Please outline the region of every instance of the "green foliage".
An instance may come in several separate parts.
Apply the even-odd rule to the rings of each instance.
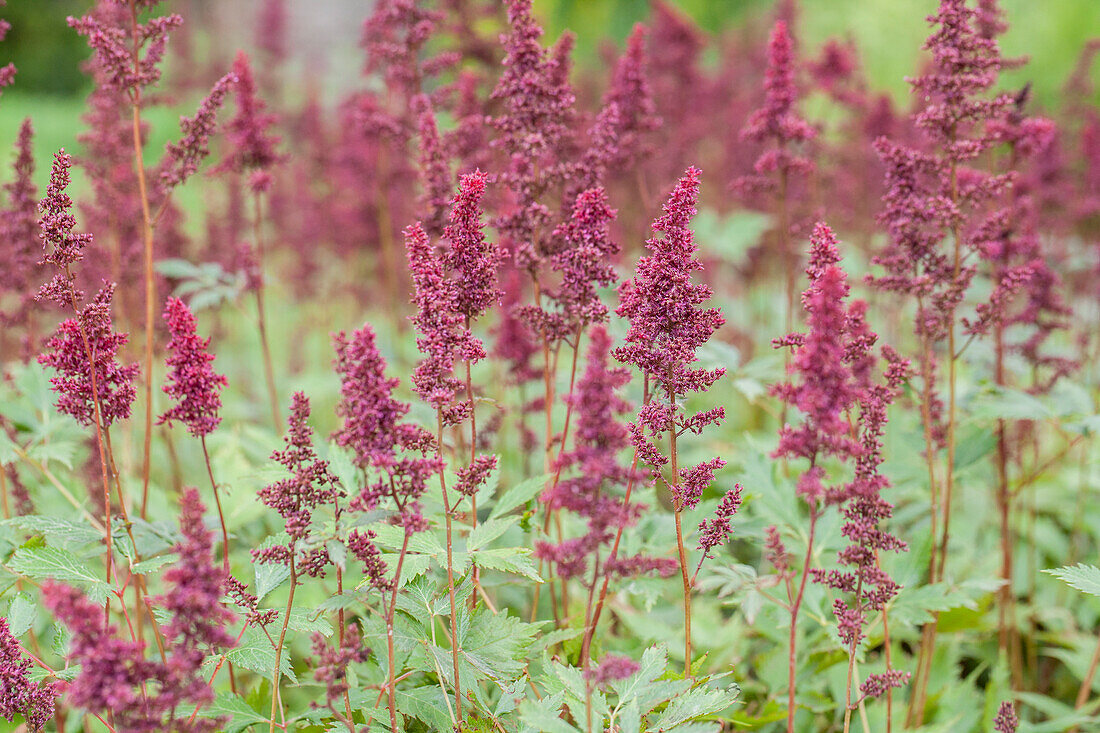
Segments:
[[[61,582],[74,584],[82,588],[94,602],[101,603],[105,601],[110,590],[106,583],[92,571],[84,560],[72,552],[61,548],[45,546],[19,548],[6,564],[7,569],[22,576],[34,579],[49,579]]]
[[[1093,565],[1077,564],[1079,565],[1044,570],[1043,572],[1048,573],[1058,578],[1077,590],[1093,596],[1100,596],[1100,569]]]

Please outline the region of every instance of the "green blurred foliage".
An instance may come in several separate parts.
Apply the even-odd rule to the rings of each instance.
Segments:
[[[8,0],[0,15],[13,26],[0,47],[0,66],[14,61],[18,70],[16,86],[39,94],[70,95],[78,93],[87,82],[80,70],[80,64],[88,55],[86,43],[67,24],[66,17],[83,14],[91,4],[86,0]]]

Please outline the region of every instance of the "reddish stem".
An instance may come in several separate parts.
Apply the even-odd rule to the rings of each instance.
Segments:
[[[794,725],[796,709],[795,701],[796,681],[797,621],[809,574],[809,570],[812,560],[813,543],[818,515],[816,507],[811,504],[809,519],[810,520],[806,553],[804,559],[798,591],[790,607],[790,626],[788,656],[788,706],[787,733],[795,733]]]

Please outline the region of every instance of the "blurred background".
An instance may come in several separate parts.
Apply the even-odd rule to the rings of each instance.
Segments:
[[[6,149],[30,106],[42,113],[52,110],[59,114],[36,114],[43,150],[75,144],[75,131],[66,123],[76,115],[90,84],[79,65],[89,52],[85,42],[65,24],[66,16],[83,14],[92,4],[87,0],[9,0],[1,12],[14,26],[0,48],[0,63],[15,62],[20,73],[0,105],[0,144]],[[936,0],[801,0],[797,32],[804,54],[812,55],[830,36],[855,40],[872,86],[892,93],[901,102],[908,91],[903,80],[917,68],[927,25],[920,20],[935,9]],[[1006,56],[1030,55],[1025,68],[1006,72],[1003,78],[1008,86],[1031,83],[1039,106],[1052,106],[1090,36],[1100,35],[1100,0],[1058,0],[1054,2],[1002,0],[1010,27],[1001,44]],[[373,6],[372,0],[286,0],[286,41],[290,52],[289,83],[324,79],[326,94],[336,95],[361,79],[362,53],[358,47],[362,23]],[[237,48],[256,49],[262,0],[166,0],[161,7],[185,15],[187,37],[173,36],[173,42],[193,44],[196,58],[227,68]],[[577,34],[577,63],[601,64],[603,46],[610,41],[621,43],[635,22],[644,21],[650,14],[649,0],[535,0],[534,6],[552,39],[568,28]],[[755,34],[776,2],[772,0],[669,0],[710,34]]]

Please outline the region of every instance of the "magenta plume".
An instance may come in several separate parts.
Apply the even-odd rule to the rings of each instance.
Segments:
[[[220,422],[219,411],[221,407],[220,391],[229,383],[226,377],[213,371],[214,355],[209,352],[210,339],[198,336],[196,319],[187,305],[179,298],[169,297],[163,314],[172,338],[165,347],[168,353],[166,361],[169,368],[168,383],[163,388],[164,392],[176,400],[176,404],[160,416],[157,423],[171,425],[173,421],[183,422],[194,437],[203,437],[211,433]]]

